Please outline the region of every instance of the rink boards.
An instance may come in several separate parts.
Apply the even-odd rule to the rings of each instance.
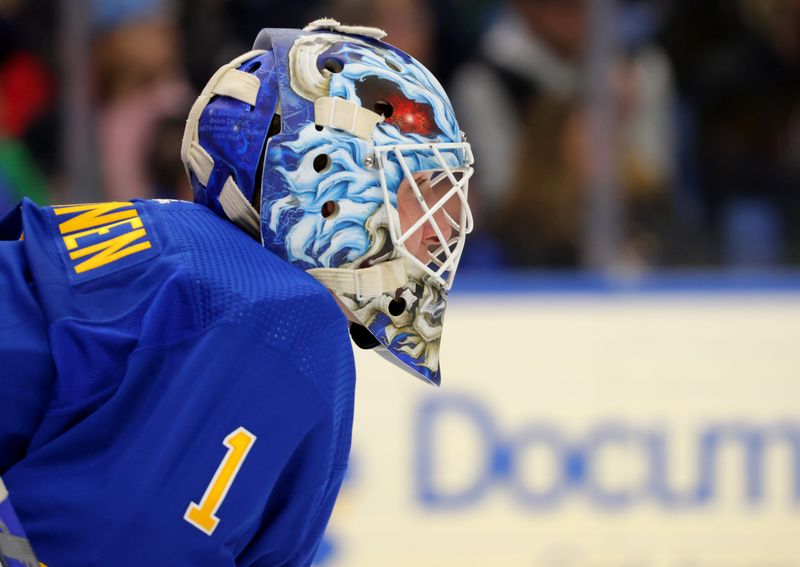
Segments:
[[[503,290],[499,293],[457,294],[448,310],[443,347],[443,387],[437,391],[394,370],[372,353],[357,353],[358,382],[351,468],[317,564],[326,567],[394,566],[695,567],[800,567],[800,292],[758,288],[720,292],[703,288],[630,293]]]

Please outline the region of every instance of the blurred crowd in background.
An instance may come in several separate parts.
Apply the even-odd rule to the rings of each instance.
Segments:
[[[590,199],[598,154],[611,161],[604,170],[614,186],[618,243],[607,264],[644,270],[666,267],[719,267],[771,268],[800,265],[800,0],[606,0],[614,17],[593,19],[589,0],[0,0],[0,212],[27,195],[40,203],[157,197],[192,199],[179,154],[184,121],[194,97],[219,65],[248,50],[261,27],[300,27],[321,16],[386,29],[390,42],[424,62],[444,83],[476,155],[476,175],[470,189],[477,227],[461,265],[473,269],[515,268],[580,269],[588,264]],[[600,137],[591,125],[597,84],[590,71],[597,21],[605,21],[614,47],[601,66],[611,94],[607,126]],[[76,146],[89,148],[81,175],[75,175]]]

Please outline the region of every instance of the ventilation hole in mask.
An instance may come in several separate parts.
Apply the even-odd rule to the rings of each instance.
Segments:
[[[326,154],[320,154],[314,158],[313,164],[314,170],[318,173],[322,173],[328,170],[331,165],[331,161],[330,157]]]
[[[368,329],[362,325],[354,323],[350,325],[349,331],[352,339],[358,347],[364,350],[372,349],[380,345],[380,343]]]
[[[323,68],[327,70],[332,73],[336,74],[342,72],[344,66],[342,61],[338,59],[334,58],[327,58],[323,64]]]
[[[382,115],[386,118],[390,118],[392,115],[394,110],[392,105],[382,99],[374,103],[374,110],[377,114]]]
[[[338,213],[340,209],[338,204],[334,201],[326,201],[323,205],[321,209],[321,213],[323,217],[327,219],[331,219],[335,217]]]
[[[324,129],[323,125],[315,124],[315,129],[318,131],[323,131]]]
[[[397,317],[401,315],[405,312],[406,306],[406,299],[402,298],[396,298],[391,301],[388,306],[389,313],[393,316]]]
[[[280,114],[274,114],[269,127],[267,135],[267,139],[268,139],[280,132],[282,127],[281,116]]]

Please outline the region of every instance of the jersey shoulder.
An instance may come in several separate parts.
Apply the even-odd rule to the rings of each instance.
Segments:
[[[306,338],[312,330],[343,316],[325,287],[307,274],[269,252],[242,230],[203,206],[184,201],[136,200],[130,202],[112,202],[40,207],[31,202],[24,203],[24,236],[28,253],[39,281],[54,291],[46,298],[54,317],[77,317],[89,320],[114,318],[151,305],[154,297],[161,297],[160,308],[187,302],[188,287],[193,314],[184,314],[197,319],[193,327],[205,328],[221,321],[233,321],[269,330],[274,339]]]
[[[169,203],[161,206],[163,223],[173,235],[184,255],[186,264],[192,276],[204,326],[211,326],[220,323],[234,323],[237,328],[250,327],[253,339],[261,341],[280,352],[290,365],[309,380],[326,405],[333,442],[330,447],[329,464],[345,463],[349,454],[355,383],[355,367],[346,318],[327,289],[314,278],[270,252],[233,224],[217,216],[204,206],[187,203]]]
[[[56,337],[81,338],[80,343],[69,351],[69,368],[75,368],[83,386],[116,384],[128,357],[135,348],[162,348],[187,340],[196,342],[216,325],[226,324],[247,329],[251,339],[266,345],[312,379],[328,400],[336,400],[338,388],[352,386],[354,372],[346,320],[328,290],[309,275],[268,251],[243,231],[206,208],[189,202],[145,200],[128,202],[39,207],[30,201],[23,204],[22,216],[25,245],[47,321]],[[103,375],[95,380],[86,379],[87,345],[91,347],[92,368],[101,360],[114,361],[96,372]],[[223,347],[227,357],[248,356],[248,345],[226,341]]]
[[[205,327],[221,322],[232,322],[251,327],[256,335],[268,341],[272,346],[287,352],[298,352],[313,337],[329,325],[346,335],[346,320],[328,290],[311,276],[273,254],[232,223],[219,217],[204,206],[186,202],[170,202],[148,201],[144,205],[155,210],[153,216],[170,241],[177,247],[194,287],[201,323]]]

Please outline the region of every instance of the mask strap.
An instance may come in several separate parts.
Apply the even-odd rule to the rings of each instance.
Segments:
[[[263,53],[263,50],[253,50],[238,57],[216,71],[194,103],[190,111],[183,137],[181,148],[181,156],[186,168],[187,176],[192,171],[205,187],[208,183],[215,164],[213,159],[199,143],[199,123],[202,113],[214,95],[223,95],[235,98],[252,106],[255,104],[260,84],[257,78],[253,76],[238,70],[243,63]]]
[[[401,258],[378,264],[368,268],[355,269],[337,268],[315,268],[306,271],[335,294],[355,294],[358,298],[375,297],[388,293],[394,294],[397,289],[406,286],[408,282],[408,272],[405,259]]]
[[[319,97],[314,101],[315,113],[315,123],[320,126],[326,126],[346,131],[366,141],[371,141],[374,127],[385,119],[380,115],[362,107],[354,101],[350,101],[340,97]]]

